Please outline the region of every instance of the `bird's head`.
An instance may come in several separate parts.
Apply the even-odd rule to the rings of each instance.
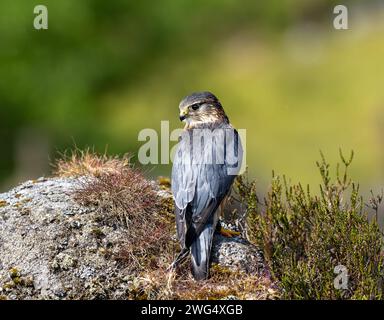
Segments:
[[[202,123],[221,122],[225,121],[228,122],[228,119],[221,104],[216,96],[209,92],[196,92],[198,93],[193,93],[182,100],[179,105],[180,113],[180,120],[186,122],[188,127],[192,127],[197,124]]]

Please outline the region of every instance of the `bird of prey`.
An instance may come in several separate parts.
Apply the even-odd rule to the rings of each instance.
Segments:
[[[209,261],[213,236],[224,200],[229,193],[233,182],[240,168],[242,159],[242,149],[238,133],[231,125],[218,98],[210,92],[198,92],[185,97],[179,105],[180,113],[180,120],[186,123],[177,145],[173,163],[171,184],[175,207],[177,234],[182,249],[172,265],[173,269],[191,253],[191,267],[193,276],[197,280],[207,279],[209,272]],[[236,234],[224,229],[223,233],[229,236]]]

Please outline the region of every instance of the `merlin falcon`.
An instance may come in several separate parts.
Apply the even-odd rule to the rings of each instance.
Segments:
[[[210,92],[198,92],[185,97],[179,105],[180,113],[180,120],[185,122],[185,127],[179,139],[173,162],[171,186],[175,205],[177,236],[181,246],[181,251],[172,265],[173,269],[191,254],[191,268],[193,276],[197,280],[207,279],[209,275],[209,262],[213,236],[218,224],[219,216],[225,200],[229,193],[234,180],[239,171],[243,155],[240,139],[238,133],[231,125],[218,98]],[[223,229],[222,233],[230,236],[235,234]]]

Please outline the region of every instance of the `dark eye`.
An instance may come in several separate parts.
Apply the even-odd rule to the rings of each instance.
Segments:
[[[198,103],[193,104],[191,107],[194,111],[195,110],[199,109],[201,105]]]

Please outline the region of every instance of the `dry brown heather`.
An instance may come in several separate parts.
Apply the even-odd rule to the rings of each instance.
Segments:
[[[118,173],[130,166],[130,156],[127,154],[121,157],[116,156],[112,157],[105,154],[97,154],[88,148],[84,150],[75,149],[68,155],[67,153],[61,154],[59,159],[55,162],[53,171],[55,175],[62,177],[74,177],[91,175],[96,176],[112,173]]]
[[[160,178],[157,184],[147,180],[139,170],[131,165],[127,156],[121,158],[99,155],[87,150],[83,152],[78,151],[58,161],[55,167],[55,173],[59,176],[83,176],[83,181],[79,189],[74,194],[75,199],[83,205],[95,207],[106,220],[113,220],[126,230],[126,234],[117,253],[112,258],[119,262],[120,266],[126,270],[135,277],[134,284],[136,290],[132,290],[129,298],[138,299],[221,299],[232,295],[242,299],[256,299],[277,298],[279,294],[275,285],[264,276],[231,271],[217,265],[212,266],[211,278],[202,282],[195,282],[190,275],[188,261],[183,264],[176,274],[167,271],[179,249],[175,236],[175,227],[173,215],[173,202],[171,198],[160,196],[161,191],[169,194],[170,181],[166,178]]]

